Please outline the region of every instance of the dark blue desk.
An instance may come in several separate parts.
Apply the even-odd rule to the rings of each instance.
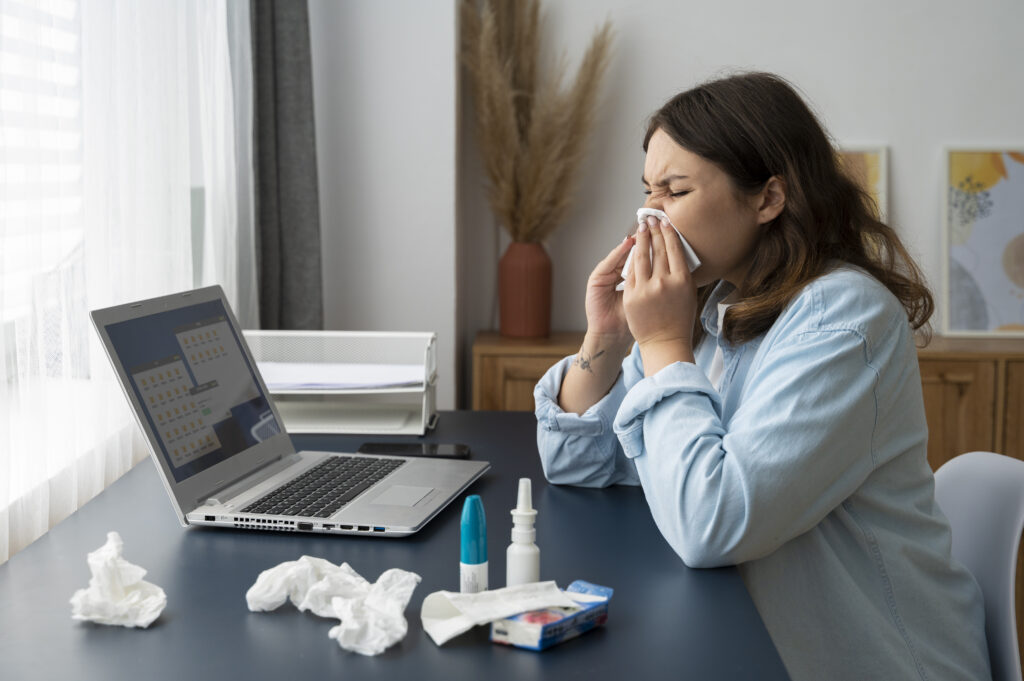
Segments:
[[[534,417],[528,413],[444,412],[428,441],[469,443],[474,457],[492,461],[492,469],[469,490],[482,495],[487,513],[491,586],[504,586],[505,559],[518,477],[533,477],[542,576],[564,586],[578,578],[615,588],[607,626],[539,654],[489,643],[483,626],[438,648],[422,630],[418,614],[424,597],[435,590],[458,588],[460,497],[417,535],[404,539],[330,537],[179,527],[151,461],[143,462],[91,502],[0,567],[0,679],[246,679],[512,679],[787,679],[783,666],[735,569],[693,570],[686,568],[658,534],[639,488],[591,490],[550,486],[543,480],[536,453]],[[344,652],[326,634],[335,622],[285,606],[273,613],[249,613],[243,596],[261,570],[305,554],[346,562],[372,582],[388,567],[417,571],[423,578],[406,611],[410,629],[404,640],[376,658]],[[118,530],[125,542],[125,558],[149,570],[146,579],[165,589],[169,605],[147,631],[72,622],[68,598],[89,581],[86,553],[102,545],[108,530]],[[297,447],[343,450],[380,437],[296,436]]]

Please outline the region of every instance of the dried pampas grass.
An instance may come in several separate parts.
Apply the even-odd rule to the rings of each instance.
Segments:
[[[481,8],[475,0],[461,0],[461,60],[467,69],[476,111],[476,136],[489,182],[489,204],[514,242],[543,242],[561,223],[569,207],[584,151],[584,142],[592,126],[600,82],[608,63],[613,34],[609,22],[597,30],[569,89],[561,88],[566,64],[563,56],[552,75],[542,80],[538,78],[539,26],[539,0],[485,0]]]

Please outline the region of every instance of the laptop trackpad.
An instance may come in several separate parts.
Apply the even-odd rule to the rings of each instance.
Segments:
[[[413,506],[434,490],[433,488],[427,487],[400,485],[393,485],[386,490],[374,499],[371,503],[375,505],[409,506]]]

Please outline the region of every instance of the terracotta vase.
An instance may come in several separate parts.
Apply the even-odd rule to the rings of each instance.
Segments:
[[[550,332],[552,288],[552,264],[550,258],[541,244],[512,242],[499,262],[499,292],[500,332],[502,336],[524,338],[536,338],[547,337]]]

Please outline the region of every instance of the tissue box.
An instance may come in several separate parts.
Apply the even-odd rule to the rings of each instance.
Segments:
[[[492,623],[490,637],[493,642],[534,650],[542,650],[575,637],[605,623],[607,619],[608,603],[613,593],[613,589],[578,580],[569,585],[565,593],[579,602],[578,606],[570,608],[555,607],[521,613]]]

